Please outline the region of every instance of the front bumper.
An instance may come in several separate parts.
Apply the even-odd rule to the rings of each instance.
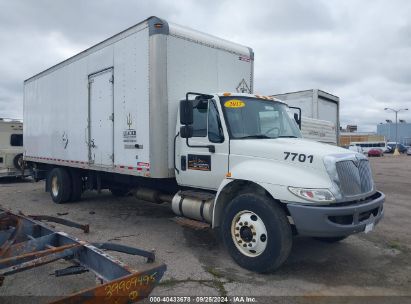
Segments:
[[[383,204],[385,200],[385,195],[380,192],[376,192],[375,194],[363,201],[354,203],[332,206],[311,206],[289,203],[287,207],[293,220],[294,224],[299,235],[318,237],[325,237],[346,236],[364,231],[367,224],[374,223],[375,226],[383,216]]]

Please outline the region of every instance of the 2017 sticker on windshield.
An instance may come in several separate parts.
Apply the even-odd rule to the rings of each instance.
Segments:
[[[245,107],[245,103],[243,101],[235,99],[233,99],[226,101],[224,104],[224,106],[227,108],[240,108]]]

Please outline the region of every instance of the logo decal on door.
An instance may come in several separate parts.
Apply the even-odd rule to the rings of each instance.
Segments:
[[[211,156],[209,155],[198,155],[188,154],[188,169],[190,170],[207,171],[211,171]]]
[[[134,149],[135,147],[135,143],[137,142],[136,135],[136,130],[131,128],[133,123],[133,119],[132,118],[131,113],[129,113],[126,119],[126,123],[128,127],[129,128],[123,131],[123,136],[124,148],[127,149]]]

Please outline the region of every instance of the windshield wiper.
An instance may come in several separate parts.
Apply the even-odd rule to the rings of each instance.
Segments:
[[[263,134],[256,134],[254,135],[250,135],[237,138],[240,139],[254,139],[252,138],[259,139],[269,139],[273,138]]]
[[[280,136],[276,137],[278,138],[297,138],[297,136],[289,135],[282,135]]]

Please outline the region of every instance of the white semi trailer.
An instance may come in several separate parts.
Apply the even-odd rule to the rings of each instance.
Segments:
[[[177,215],[210,224],[214,228],[219,228],[226,247],[236,262],[245,268],[260,272],[271,272],[288,258],[294,234],[318,237],[326,241],[338,241],[351,234],[371,230],[383,215],[384,195],[375,189],[368,160],[362,154],[302,139],[297,125],[288,115],[287,105],[273,98],[253,94],[253,51],[249,48],[152,17],[25,81],[24,92],[24,125],[25,159],[34,169],[35,179],[46,179],[46,189],[55,203],[79,200],[85,189],[109,189],[117,196],[132,190],[137,198],[157,203],[168,202]],[[301,124],[298,114],[296,120]]]

